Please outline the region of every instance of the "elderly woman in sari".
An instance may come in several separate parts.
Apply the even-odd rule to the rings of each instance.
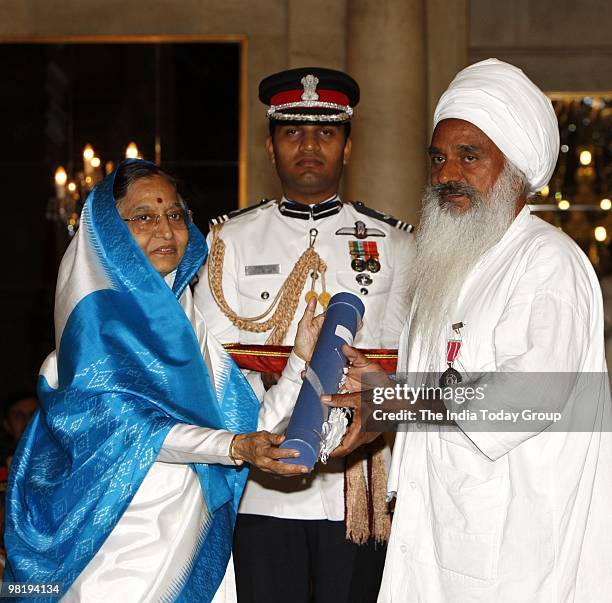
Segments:
[[[7,512],[7,582],[57,583],[65,601],[171,601],[217,601],[234,599],[230,554],[235,513],[245,482],[248,462],[270,472],[287,475],[306,471],[306,467],[284,464],[278,459],[298,454],[277,448],[283,437],[257,428],[277,430],[291,411],[287,401],[294,400],[304,362],[309,359],[320,325],[312,306],[307,309],[285,372],[261,406],[236,365],[209,333],[192,301],[189,285],[206,255],[206,243],[177,192],[174,180],[153,164],[136,160],[124,163],[93,191],[83,209],[81,227],[62,260],[58,279],[55,314],[57,348],[43,364],[39,384],[41,407],[26,431],[14,459],[9,486]]]

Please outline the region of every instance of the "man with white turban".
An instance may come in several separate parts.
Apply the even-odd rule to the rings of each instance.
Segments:
[[[553,172],[559,148],[558,128],[551,102],[518,68],[491,58],[461,70],[441,98],[435,112],[431,147],[431,183],[424,193],[421,226],[418,235],[411,313],[399,346],[398,374],[418,375],[427,384],[447,383],[456,394],[462,384],[478,384],[482,374],[491,376],[483,397],[463,404],[419,399],[408,407],[417,411],[443,408],[447,425],[412,421],[403,425],[395,444],[388,491],[398,494],[379,602],[529,602],[604,602],[612,598],[612,409],[605,365],[601,292],[589,260],[568,236],[530,213],[525,199],[546,185]],[[342,455],[379,434],[362,430],[359,393],[322,398],[333,406],[353,406],[354,422],[335,454]],[[377,369],[355,350],[345,348],[353,365],[346,388],[353,390],[365,372]],[[521,414],[531,405],[540,410],[555,410],[534,421]],[[518,412],[520,427],[512,429],[508,424],[511,410]],[[477,425],[469,413],[450,415],[446,410],[473,410]],[[489,411],[506,413],[501,427]]]

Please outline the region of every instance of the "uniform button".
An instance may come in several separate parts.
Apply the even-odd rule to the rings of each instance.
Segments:
[[[266,300],[268,299],[270,295],[269,292],[265,291],[264,290],[261,294],[261,298],[264,300]]]
[[[364,287],[360,289],[360,293],[363,295],[367,295],[368,293],[368,289]]]
[[[401,545],[399,548],[402,553],[406,553],[407,551],[408,550],[406,545]]]
[[[408,483],[410,484],[409,485],[412,490],[414,490],[418,487],[417,486],[416,482],[412,481]]]

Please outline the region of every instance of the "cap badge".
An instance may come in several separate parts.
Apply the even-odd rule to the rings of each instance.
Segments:
[[[301,83],[304,91],[301,96],[301,101],[315,101],[319,100],[319,96],[316,91],[316,88],[320,80],[315,76],[310,73],[301,79]]]

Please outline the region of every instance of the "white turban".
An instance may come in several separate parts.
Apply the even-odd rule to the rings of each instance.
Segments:
[[[434,114],[434,129],[441,120],[455,118],[470,122],[484,132],[495,144],[511,163],[525,174],[532,194],[542,189],[548,182],[554,171],[559,151],[560,138],[556,116],[551,102],[538,87],[534,85],[519,68],[495,59],[488,59],[471,65],[459,72],[439,101]]]

